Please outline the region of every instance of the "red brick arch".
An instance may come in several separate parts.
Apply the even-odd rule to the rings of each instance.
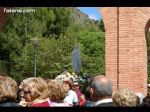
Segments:
[[[145,36],[147,40],[147,35],[150,28],[150,18],[146,24],[145,29]]]
[[[134,92],[138,92],[140,91],[144,93],[145,95],[147,92],[147,52],[146,35],[150,25],[150,8],[148,7],[103,7],[99,9],[102,15],[104,21],[106,32],[106,46],[105,51],[106,49],[105,60],[106,76],[111,78],[113,80],[114,84],[114,88],[115,90],[121,88],[128,88],[134,91]]]

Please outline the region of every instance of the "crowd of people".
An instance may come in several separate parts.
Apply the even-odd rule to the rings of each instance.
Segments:
[[[113,85],[112,80],[103,75],[99,75],[92,78],[87,88],[86,89],[87,91],[90,95],[90,99],[85,97],[87,96],[80,90],[80,86],[78,81],[68,80],[62,81],[54,79],[44,79],[40,77],[30,77],[25,79],[20,82],[20,84],[17,84],[15,80],[8,76],[0,76],[0,106],[3,107],[137,107],[150,106],[150,97],[149,95],[145,96],[142,92],[135,93],[130,90],[126,88],[123,88],[113,92]]]

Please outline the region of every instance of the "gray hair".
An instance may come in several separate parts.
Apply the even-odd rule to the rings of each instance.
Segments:
[[[112,96],[112,85],[113,85],[111,80],[109,79],[107,79],[107,82],[105,82],[100,79],[101,80],[95,79],[93,79],[91,83],[91,87],[95,89],[96,90],[96,94],[100,97],[107,96]]]

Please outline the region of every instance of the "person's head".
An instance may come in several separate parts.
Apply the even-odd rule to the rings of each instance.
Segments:
[[[72,89],[73,87],[72,82],[69,80],[65,80],[67,81],[63,81],[64,83],[68,85],[69,89]]]
[[[90,94],[91,98],[94,102],[100,99],[111,98],[112,96],[112,81],[106,77],[101,75],[99,75],[91,79],[90,88]]]
[[[18,87],[16,81],[11,78],[12,77],[6,76],[0,76],[0,102],[15,101],[17,97],[17,95]]]
[[[141,105],[143,101],[143,98],[146,96],[142,93],[140,92],[134,94],[139,98],[140,102]]]
[[[140,100],[140,98],[139,97],[135,95],[136,97],[136,105],[137,107],[141,105]]]
[[[118,90],[116,93],[114,93],[113,97],[113,101],[117,106],[122,107],[134,107],[139,106],[137,105],[141,102],[140,101],[136,95],[131,91],[128,89],[122,89]]]
[[[141,105],[141,106],[148,107],[150,106],[150,96],[145,96],[147,97],[144,97],[143,101]]]
[[[65,83],[61,82],[63,81],[55,80],[49,80],[48,82],[47,80],[48,88],[48,97],[49,97],[51,101],[59,103],[63,102],[63,101],[69,90],[69,86]]]
[[[75,91],[78,91],[79,89],[79,85],[78,81],[73,81],[72,85],[72,89]]]
[[[32,102],[36,99],[43,99],[47,98],[47,95],[46,90],[48,89],[47,86],[46,82],[41,78],[29,77],[31,78],[28,78],[22,81],[24,82],[22,82],[23,88],[23,94],[26,102]]]

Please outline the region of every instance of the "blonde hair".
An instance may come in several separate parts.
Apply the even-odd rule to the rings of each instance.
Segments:
[[[31,90],[32,95],[36,97],[34,100],[37,99],[45,99],[49,96],[47,96],[47,92],[46,92],[48,88],[47,89],[47,84],[46,83],[42,78],[38,77],[39,78],[33,77],[29,77],[31,78],[28,78],[24,80],[23,81],[23,86],[24,88],[27,84],[27,86],[29,90],[30,92]]]
[[[128,89],[120,89],[120,90],[116,92],[113,96],[113,99],[114,103],[117,103],[115,104],[121,107],[136,107],[137,105],[137,100],[138,100],[136,96],[135,94],[134,96],[134,93]]]
[[[59,103],[61,103],[64,99],[67,94],[67,93],[69,90],[69,86],[61,81],[57,80],[49,80],[47,81],[48,87],[48,94],[50,95],[48,95],[51,101]]]
[[[0,102],[11,101],[15,101],[17,97],[18,86],[17,85],[16,81],[11,78],[12,77],[6,76],[0,76]]]

